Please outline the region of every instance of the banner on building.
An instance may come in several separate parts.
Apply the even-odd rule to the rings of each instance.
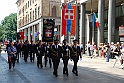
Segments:
[[[74,4],[67,4],[63,3],[62,6],[62,20],[61,18],[62,22],[62,36],[65,35],[67,35],[65,34],[69,32],[74,35],[75,35],[76,31],[76,5]]]
[[[55,19],[43,19],[43,34],[42,41],[45,42],[53,42],[54,30],[55,23]]]
[[[24,32],[20,32],[20,40],[24,40]]]
[[[17,35],[17,39],[19,40],[23,40],[24,38],[24,32],[18,32]]]
[[[119,36],[124,36],[124,26],[119,26]]]

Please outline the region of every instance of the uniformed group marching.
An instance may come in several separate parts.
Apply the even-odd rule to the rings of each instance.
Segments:
[[[44,64],[46,68],[48,60],[49,62],[50,68],[53,67],[54,71],[53,70],[53,75],[58,76],[58,72],[57,71],[59,64],[61,58],[62,58],[64,66],[63,69],[63,74],[69,75],[68,68],[68,63],[69,59],[74,62],[74,65],[72,71],[76,76],[78,76],[77,63],[80,57],[81,60],[82,58],[81,53],[80,46],[78,46],[78,41],[76,40],[73,41],[73,45],[72,46],[68,45],[67,41],[65,40],[63,40],[63,45],[59,45],[59,41],[58,40],[54,40],[54,44],[52,43],[42,43],[42,41],[40,40],[36,42],[38,43],[34,44],[32,40],[30,44],[29,45],[29,41],[26,40],[24,43],[24,44],[21,42],[16,42],[12,45],[12,43],[8,44],[7,47],[7,52],[9,57],[11,52],[13,53],[11,49],[10,51],[10,47],[13,46],[14,50],[15,48],[17,49],[15,50],[14,51],[15,54],[14,55],[16,54],[16,59],[15,58],[12,62],[8,57],[8,63],[10,63],[9,68],[10,70],[11,68],[11,63],[14,63],[14,65],[16,60],[19,63],[19,57],[23,57],[24,61],[27,62],[29,54],[30,56],[30,61],[33,62],[34,62],[35,58],[35,54],[36,54],[37,60],[37,67],[39,68],[43,68],[43,64],[42,61],[44,56],[44,60],[45,62]],[[11,55],[13,55],[12,53]]]

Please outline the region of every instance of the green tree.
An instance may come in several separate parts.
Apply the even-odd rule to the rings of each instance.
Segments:
[[[5,17],[3,21],[2,19],[1,26],[2,28],[1,29],[3,33],[1,35],[0,33],[1,37],[0,38],[3,39],[7,38],[8,39],[10,40],[13,39],[15,40],[16,39],[17,29],[17,13],[11,13],[10,15]]]
[[[0,26],[0,41],[3,40],[4,40],[4,35],[5,37],[3,29],[1,23]]]

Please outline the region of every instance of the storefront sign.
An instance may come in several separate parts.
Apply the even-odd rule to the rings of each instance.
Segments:
[[[120,26],[119,29],[119,36],[124,36],[124,26]]]

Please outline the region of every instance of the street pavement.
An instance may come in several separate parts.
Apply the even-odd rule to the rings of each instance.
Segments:
[[[124,69],[119,69],[119,65],[117,63],[113,69],[113,67],[114,59],[110,59],[110,62],[106,62],[105,59],[97,57],[92,59],[85,54],[83,57],[82,61],[79,60],[78,65],[78,72],[79,70],[78,76],[77,76],[71,72],[73,67],[73,62],[71,61],[69,61],[69,66],[68,64],[69,72],[69,76],[63,75],[63,66],[62,59],[59,65],[58,73],[58,77],[55,77],[53,74],[53,68],[50,68],[48,63],[47,67],[43,67],[41,70],[41,68],[37,68],[36,63],[36,58],[34,62],[30,62],[29,58],[28,57],[28,62],[24,62],[23,58],[21,56],[19,63],[16,63],[15,69],[10,72],[11,71],[8,71],[7,55],[3,50],[0,57],[0,83],[124,83]]]

